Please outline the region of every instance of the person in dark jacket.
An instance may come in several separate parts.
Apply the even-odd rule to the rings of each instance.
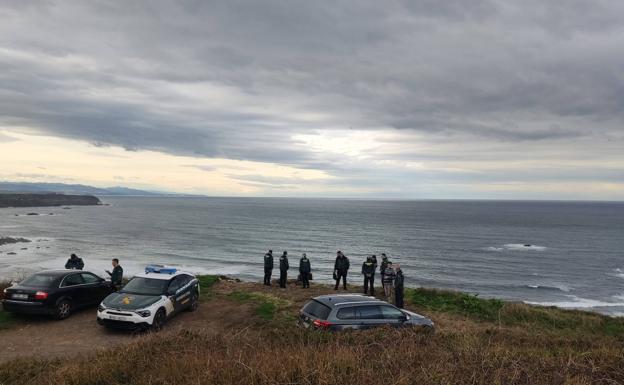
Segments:
[[[302,282],[303,284],[303,288],[309,288],[309,281],[311,270],[310,260],[307,257],[306,253],[303,253],[301,260],[300,258],[299,270],[301,277]]]
[[[272,250],[269,250],[264,256],[264,285],[271,286],[271,281],[272,271],[274,267],[274,261],[273,257]]]
[[[403,273],[400,267],[400,265],[396,265],[395,269],[396,273],[394,284],[395,296],[395,305],[400,308],[404,308],[403,294],[404,296],[404,278]]]
[[[113,271],[111,272],[107,270],[106,269],[106,273],[110,276],[111,276],[111,284],[114,290],[117,291],[121,288],[122,284],[123,274],[123,269],[119,264],[119,260],[115,257],[112,261]]]
[[[383,286],[385,291],[385,283],[384,276],[384,272],[388,264],[388,258],[385,253],[383,253],[381,254],[382,258],[382,261],[380,267],[380,272],[382,284],[382,288]]]
[[[335,261],[334,272],[334,276],[336,280],[335,290],[338,290],[339,284],[342,278],[344,290],[347,290],[347,273],[350,266],[350,263],[347,257],[340,251],[338,251],[337,256]]]
[[[78,255],[72,253],[70,257],[67,261],[65,265],[65,269],[73,269],[82,270],[84,267],[84,263],[82,259],[76,256]]]
[[[284,251],[282,255],[279,259],[280,265],[280,279],[279,283],[281,288],[286,288],[287,274],[289,267],[288,259],[287,255],[287,251]]]
[[[368,257],[366,261],[362,264],[362,273],[364,276],[364,288],[363,290],[364,294],[368,294],[369,283],[370,285],[370,295],[374,297],[374,283],[375,265],[373,261],[372,257]]]
[[[374,271],[376,271],[378,264],[377,258],[376,255],[372,255],[372,257],[371,258],[374,265]]]

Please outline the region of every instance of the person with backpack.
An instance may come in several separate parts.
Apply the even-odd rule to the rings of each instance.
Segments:
[[[289,267],[288,259],[287,255],[287,251],[284,251],[282,256],[279,258],[280,266],[280,278],[279,283],[281,288],[286,288],[287,274]]]
[[[338,290],[341,278],[343,282],[343,286],[344,290],[347,290],[347,274],[350,264],[348,259],[341,251],[337,251],[337,256],[335,261],[334,272],[334,278],[336,281],[335,290]]]
[[[303,288],[309,288],[309,281],[311,273],[311,266],[310,261],[307,257],[306,253],[304,253],[303,252],[301,260],[300,258],[299,270],[303,286]]]

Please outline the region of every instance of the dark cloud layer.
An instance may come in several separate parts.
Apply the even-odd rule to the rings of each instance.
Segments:
[[[178,154],[269,162],[322,169],[337,175],[363,177],[368,171],[343,162],[339,156],[320,153],[296,137],[315,134],[320,130],[368,130],[411,135],[433,145],[446,142],[461,143],[466,161],[499,144],[519,143],[518,148],[505,152],[504,159],[525,159],[526,152],[548,143],[553,161],[563,162],[584,151],[604,155],[603,142],[623,144],[624,69],[624,3],[604,0],[507,1],[495,0],[461,1],[249,1],[2,1],[0,14],[0,125],[80,139],[99,145],[118,145],[131,150],[148,149]],[[461,161],[455,152],[430,151],[426,154],[404,145],[391,153],[383,143],[369,155],[374,161],[432,158]],[[621,173],[607,176],[621,179]]]

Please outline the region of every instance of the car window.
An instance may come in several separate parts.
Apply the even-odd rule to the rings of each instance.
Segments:
[[[170,292],[174,292],[181,288],[184,285],[185,281],[185,276],[181,275],[174,278],[169,285],[168,291]]]
[[[365,306],[361,306],[357,307],[356,313],[358,319],[382,319],[384,318],[381,312],[380,306],[374,305],[369,305]]]
[[[44,274],[36,274],[31,276],[20,282],[20,285],[28,287],[35,287],[48,288],[54,286],[54,284],[58,285],[58,281],[60,277],[56,275]]]
[[[331,313],[331,309],[327,306],[313,299],[304,306],[303,311],[319,319],[326,320],[330,313]]]
[[[98,283],[100,282],[100,278],[90,273],[81,273],[84,283],[89,284]]]
[[[405,315],[405,314],[399,310],[393,307],[389,306],[381,306],[381,309],[383,316],[384,319],[398,319],[406,316]]]
[[[343,308],[339,310],[336,316],[339,319],[347,320],[356,319],[356,316],[355,307],[346,307],[348,308]]]
[[[83,284],[84,282],[82,278],[81,274],[72,274],[67,276],[66,276],[63,281],[61,286],[63,287],[67,287],[72,286]]]
[[[165,292],[167,285],[169,281],[160,279],[155,279],[139,277],[134,277],[123,287],[122,291],[128,293],[143,295],[161,295]]]

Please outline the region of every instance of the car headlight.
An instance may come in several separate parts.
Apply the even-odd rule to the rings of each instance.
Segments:
[[[151,316],[151,312],[148,310],[141,310],[134,312],[144,318]]]
[[[103,304],[99,304],[97,310],[99,311],[97,312],[102,312],[102,311],[106,310],[106,308]]]

